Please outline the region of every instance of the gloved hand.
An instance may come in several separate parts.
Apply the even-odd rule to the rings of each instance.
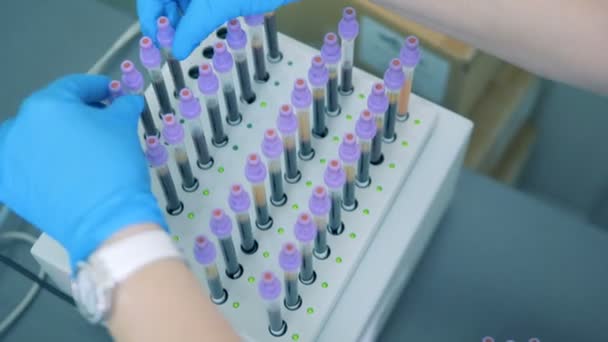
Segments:
[[[156,40],[156,21],[159,16],[166,15],[174,27],[177,24],[173,48],[173,53],[176,58],[182,60],[188,57],[195,47],[213,31],[225,22],[236,17],[246,15],[261,14],[272,11],[283,5],[295,0],[137,0],[137,9],[142,28],[144,34]],[[179,20],[179,10],[183,13],[183,17]]]
[[[101,106],[101,101],[108,97],[108,78],[100,76],[72,75],[59,80],[30,96],[22,105],[17,116],[0,126],[0,201],[62,244],[68,252],[73,266],[76,262],[86,259],[95,249],[115,232],[132,224],[153,223],[166,227],[163,215],[151,190],[147,165],[137,134],[138,119],[143,108],[143,98],[139,96],[124,96],[117,99],[108,107]]]

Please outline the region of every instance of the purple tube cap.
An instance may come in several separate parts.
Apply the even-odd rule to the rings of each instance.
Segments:
[[[336,159],[329,160],[329,162],[324,173],[324,181],[328,188],[334,189],[342,187],[346,181],[346,175],[343,169],[340,161]]]
[[[179,108],[181,113],[183,117],[190,120],[199,117],[201,112],[201,108],[198,98],[194,97],[191,90],[187,88],[185,88],[180,91]]]
[[[261,15],[253,15],[245,16],[244,19],[248,26],[253,26],[262,25],[264,22],[264,16],[263,14]]]
[[[291,95],[291,99],[292,105],[296,108],[304,108],[309,107],[312,103],[312,94],[307,84],[306,80],[302,78],[299,78],[295,80],[293,89]]]
[[[157,19],[157,36],[156,36],[160,46],[163,48],[171,48],[175,34],[174,28],[172,27],[168,18],[164,16],[162,16]]]
[[[286,135],[293,134],[296,132],[298,125],[297,119],[293,111],[293,107],[289,104],[285,104],[280,107],[279,114],[277,120],[277,127],[281,134]]]
[[[166,142],[170,144],[170,145],[174,145],[182,143],[184,139],[184,130],[183,126],[179,123],[174,114],[165,114],[163,117],[163,124],[164,126],[162,132]]]
[[[264,138],[262,144],[262,152],[267,158],[271,159],[275,159],[280,157],[283,152],[283,143],[275,129],[267,129],[264,134]]]
[[[218,91],[219,87],[219,81],[213,70],[211,64],[207,63],[203,63],[199,68],[199,72],[198,85],[200,92],[205,95],[213,95]]]
[[[146,152],[145,154],[148,161],[152,167],[158,167],[167,163],[168,159],[168,152],[166,148],[160,142],[156,136],[146,137]]]
[[[371,93],[368,97],[367,105],[369,110],[373,113],[377,115],[385,113],[389,105],[389,101],[386,95],[385,90],[385,86],[381,83],[375,83],[372,87]]]
[[[240,213],[249,210],[251,202],[249,195],[245,190],[241,184],[232,184],[230,192],[228,202],[231,209],[236,213]]]
[[[384,83],[387,89],[393,91],[397,91],[401,89],[405,81],[405,75],[403,71],[402,62],[398,59],[394,59],[389,63],[389,67],[386,71],[384,75]]]
[[[252,183],[258,183],[263,182],[266,178],[266,174],[267,170],[266,167],[262,161],[260,155],[256,153],[252,153],[247,156],[247,160],[245,168],[245,176],[248,181]]]
[[[400,52],[400,59],[403,66],[410,68],[416,67],[419,62],[421,58],[421,50],[419,44],[419,40],[415,35],[407,37],[403,46]]]
[[[261,279],[258,284],[258,292],[262,299],[268,301],[272,301],[278,299],[281,294],[282,289],[281,285],[281,281],[277,278],[273,272],[267,271],[262,274]]]
[[[300,268],[302,261],[302,256],[300,252],[294,243],[288,242],[283,245],[279,255],[279,264],[283,271],[288,272],[296,272]]]
[[[247,36],[245,32],[242,28],[238,19],[233,19],[228,22],[228,31],[227,35],[226,40],[228,44],[231,49],[236,50],[242,49],[246,46],[247,42]]]
[[[359,23],[358,25],[356,10],[351,7],[347,7],[343,9],[343,14],[342,18],[339,23],[338,28],[339,33],[342,39],[349,40],[354,40],[357,36],[359,32]]]
[[[121,69],[122,75],[121,80],[124,85],[128,91],[135,92],[141,92],[144,87],[144,80],[143,76],[139,70],[135,66],[133,62],[129,60],[126,60],[121,63]]]
[[[313,190],[312,194],[309,200],[309,209],[313,215],[320,216],[326,215],[330,211],[331,207],[331,200],[328,195],[325,187],[321,186],[316,186]]]
[[[161,65],[162,59],[160,51],[153,43],[150,37],[145,36],[140,39],[139,46],[140,47],[139,52],[140,61],[146,68],[150,69],[159,68]]]
[[[225,42],[217,42],[214,46],[214,53],[212,61],[214,66],[215,70],[221,73],[225,73],[231,71],[233,67],[234,63],[233,58],[231,54],[227,49]]]
[[[339,155],[341,160],[345,163],[354,163],[358,161],[361,152],[360,147],[356,140],[355,134],[351,133],[346,133],[339,147]]]
[[[321,48],[321,55],[327,64],[328,63],[333,64],[338,63],[341,59],[341,48],[336,34],[332,32],[325,34],[324,43]]]
[[[124,90],[120,81],[117,80],[113,80],[108,84],[108,88],[110,96],[110,100],[112,101],[119,97],[124,95],[125,94]]]
[[[197,262],[203,265],[209,265],[215,262],[217,254],[216,248],[212,241],[210,241],[205,235],[200,235],[195,238],[194,248],[193,249],[194,256]]]
[[[222,209],[213,209],[210,221],[210,227],[212,232],[217,238],[222,239],[227,238],[231,236],[232,228],[232,221],[225,213]]]
[[[315,225],[310,214],[305,212],[299,215],[297,220],[294,226],[294,231],[296,238],[299,242],[306,243],[312,242],[316,238],[317,230]]]
[[[326,67],[323,58],[319,55],[313,57],[311,61],[311,65],[308,71],[308,79],[311,85],[315,87],[322,87],[326,85],[328,81],[329,75],[328,69]]]
[[[355,127],[355,131],[357,135],[360,139],[370,140],[374,138],[377,130],[373,115],[370,111],[366,109],[366,110],[362,111],[356,123]]]

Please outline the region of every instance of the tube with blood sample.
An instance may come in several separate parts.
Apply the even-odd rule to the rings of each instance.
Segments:
[[[159,181],[160,185],[166,200],[166,209],[169,214],[174,215],[178,215],[182,212],[184,207],[178,196],[176,188],[167,163],[168,159],[168,152],[156,136],[150,136],[146,138],[146,157],[150,165],[154,169]]]
[[[280,298],[282,290],[280,281],[273,272],[267,271],[262,274],[261,280],[258,283],[258,292],[261,298],[265,301],[267,308],[267,312],[269,320],[269,327],[268,327],[270,334],[276,337],[284,335],[287,330],[287,325],[283,319],[281,311]]]
[[[205,63],[200,66],[199,70],[198,87],[200,91],[204,96],[205,101],[212,133],[212,144],[217,147],[222,147],[227,145],[229,139],[224,130],[220,109],[219,101],[218,97],[219,83],[218,79],[209,63]]]
[[[154,46],[151,38],[145,36],[140,39],[139,48],[139,57],[141,62],[147,70],[151,79],[154,91],[157,97],[158,103],[161,111],[161,115],[174,112],[170,100],[161,69],[162,59],[160,50]]]
[[[312,214],[317,230],[317,234],[315,238],[314,255],[319,259],[325,259],[329,256],[330,252],[327,242],[327,235],[328,217],[331,207],[331,200],[327,193],[326,187],[321,186],[315,187],[309,200],[309,209]]]
[[[184,77],[183,71],[181,67],[180,61],[175,58],[172,52],[172,47],[175,34],[175,31],[167,17],[162,16],[157,19],[157,39],[168,65],[175,89],[175,94],[179,94],[180,90],[186,87]]]
[[[282,136],[284,151],[284,159],[286,171],[285,174],[285,181],[291,184],[296,183],[301,179],[301,173],[298,168],[295,133],[298,126],[297,118],[293,112],[293,106],[285,104],[280,107],[279,115],[277,119],[277,127]]]
[[[389,101],[386,95],[384,85],[381,83],[375,83],[372,87],[372,91],[368,97],[367,106],[374,117],[376,125],[376,134],[372,140],[371,153],[371,164],[378,165],[382,163],[384,159],[382,152],[383,136],[384,128],[385,114],[389,106]]]
[[[302,256],[294,243],[288,242],[283,245],[279,255],[279,264],[284,273],[285,293],[284,306],[290,310],[296,310],[301,306],[302,302],[298,289],[298,274],[302,261]]]
[[[339,23],[338,30],[341,39],[342,49],[341,79],[340,90],[341,95],[348,95],[352,94],[354,89],[353,84],[352,77],[354,62],[354,50],[355,40],[359,32],[359,26],[356,15],[355,9],[351,7],[346,7],[343,11],[343,16]]]
[[[110,95],[107,101],[110,103],[114,101],[117,98],[124,95],[125,93],[123,88],[121,82],[116,80],[112,80],[108,85],[108,89]]]
[[[223,304],[228,299],[228,292],[224,289],[220,279],[216,261],[217,253],[215,245],[205,236],[200,235],[195,238],[195,242],[193,250],[194,256],[196,261],[201,264],[204,268],[211,299],[214,304]]]
[[[355,194],[355,183],[357,163],[361,154],[361,149],[355,137],[355,134],[349,132],[345,134],[339,149],[339,156],[343,164],[344,170],[346,174],[346,182],[343,188],[342,206],[344,210],[349,211],[355,210],[357,206],[357,202]]]
[[[400,121],[406,121],[409,116],[409,104],[411,91],[416,67],[421,58],[421,51],[418,38],[414,36],[410,36],[406,38],[405,43],[400,52],[400,59],[406,78],[404,85],[401,90],[398,107],[397,118]]]
[[[249,210],[251,202],[248,194],[240,184],[232,185],[228,201],[230,208],[235,214],[236,219],[241,238],[241,250],[247,254],[252,254],[256,252],[258,248],[258,244],[253,235]]]
[[[252,89],[251,80],[246,52],[245,48],[247,44],[247,36],[245,32],[241,27],[239,20],[234,19],[229,21],[228,26],[228,31],[226,40],[231,50],[234,57],[237,71],[238,80],[240,85],[241,95],[241,99],[245,102],[250,104],[254,102],[256,98],[256,96]]]
[[[218,238],[221,250],[223,255],[226,268],[226,275],[232,279],[238,279],[243,273],[243,267],[239,264],[232,237],[231,235],[232,231],[232,223],[230,218],[220,209],[214,209],[212,212],[212,216],[210,220],[210,228],[213,234]]]
[[[264,15],[252,15],[243,17],[249,28],[249,33],[251,44],[254,66],[254,80],[260,83],[264,83],[268,81],[269,77],[266,67],[264,45]]]
[[[184,143],[184,128],[177,120],[173,114],[165,114],[163,117],[163,123],[164,125],[162,133],[165,140],[173,149],[174,153],[174,157],[176,161],[178,169],[182,179],[182,188],[187,192],[193,192],[198,188],[199,184],[198,180],[195,178],[191,167],[189,158]]]
[[[194,97],[190,89],[185,88],[180,91],[179,109],[182,115],[186,120],[186,124],[190,133],[197,156],[197,166],[202,169],[206,170],[212,167],[214,161],[209,152],[208,146],[200,119],[201,108],[198,98]]]
[[[346,182],[346,174],[342,166],[340,161],[336,159],[331,159],[324,173],[324,181],[330,192],[331,200],[331,207],[329,215],[329,221],[328,228],[330,233],[334,235],[340,235],[344,230],[344,226],[341,219],[342,201],[342,191],[343,187]]]
[[[335,33],[327,33],[324,38],[324,43],[321,49],[321,55],[325,62],[329,73],[329,77],[327,85],[327,115],[331,116],[335,116],[339,115],[341,111],[338,98],[338,68],[341,58],[341,48]]]
[[[329,74],[324,61],[320,55],[312,57],[311,65],[308,71],[308,79],[312,87],[313,97],[313,123],[312,134],[319,138],[323,138],[329,133],[326,125],[325,110],[325,98],[327,83],[329,79]]]
[[[262,152],[266,158],[268,163],[268,171],[270,180],[271,196],[271,203],[276,206],[283,206],[287,201],[287,197],[284,191],[282,171],[280,158],[283,153],[283,144],[275,129],[267,129],[264,134],[264,138],[261,146]]]
[[[266,167],[262,161],[260,155],[256,153],[248,154],[245,170],[245,177],[250,182],[254,199],[256,218],[256,226],[262,230],[267,230],[272,226],[273,222],[272,218],[270,216],[267,201],[265,184],[264,184],[266,177],[267,171]]]
[[[141,120],[146,136],[155,136],[159,137],[160,133],[156,126],[153,116],[152,116],[148,102],[144,94],[144,79],[142,74],[135,66],[133,62],[129,60],[126,60],[121,63],[121,72],[122,74],[121,79],[127,91],[132,94],[142,95],[144,98],[144,109],[141,115]]]
[[[278,34],[277,27],[276,16],[274,12],[270,12],[265,14],[264,21],[265,30],[268,47],[268,59],[270,63],[277,63],[282,60],[283,56],[279,49]]]
[[[236,90],[233,79],[233,69],[234,61],[224,42],[215,43],[213,59],[213,65],[221,80],[224,99],[227,111],[226,120],[229,125],[238,125],[242,120],[242,116],[240,112],[236,92]]]
[[[299,277],[301,282],[306,285],[312,284],[316,278],[316,274],[314,270],[312,254],[313,245],[317,232],[315,225],[309,213],[304,212],[299,215],[297,221],[294,226],[294,230],[295,236],[299,243],[302,256],[302,264]]]
[[[369,173],[371,157],[371,150],[372,140],[376,134],[377,131],[373,115],[370,111],[366,109],[360,115],[355,126],[355,131],[360,143],[361,154],[358,163],[356,178],[356,185],[361,188],[364,188],[369,186],[371,182],[370,173]]]
[[[385,143],[393,143],[396,139],[395,127],[396,121],[398,102],[399,96],[405,80],[405,76],[403,70],[402,65],[399,59],[392,59],[384,75],[384,83],[386,88],[389,101],[389,105],[385,115],[385,120],[383,132],[383,139]]]
[[[312,95],[307,85],[306,80],[299,78],[294,83],[294,87],[291,94],[291,102],[297,114],[298,122],[299,150],[298,156],[303,160],[310,160],[314,158],[315,152],[312,147],[311,140],[310,115],[310,109],[312,101]]]

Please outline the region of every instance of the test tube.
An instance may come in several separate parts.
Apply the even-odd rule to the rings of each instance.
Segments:
[[[279,264],[284,273],[285,293],[284,306],[290,310],[296,310],[301,306],[302,302],[298,289],[298,274],[302,261],[302,255],[298,250],[294,243],[288,242],[283,245],[279,255]]]
[[[342,48],[341,80],[340,89],[340,93],[343,95],[348,95],[352,94],[354,89],[352,80],[352,76],[354,63],[354,50],[355,40],[359,32],[359,26],[356,15],[355,9],[351,7],[346,7],[343,11],[343,16],[339,23],[338,29],[341,40]]]
[[[140,39],[139,50],[139,56],[141,62],[147,70],[151,79],[154,91],[157,97],[161,115],[174,112],[170,100],[166,86],[163,77],[161,69],[162,58],[160,50],[154,46],[151,38],[145,36]]]
[[[399,103],[397,117],[398,121],[405,121],[409,116],[409,103],[415,70],[421,58],[421,51],[418,38],[414,36],[410,36],[406,38],[405,43],[400,52],[400,59],[405,75],[406,80],[399,96]]]
[[[256,153],[248,154],[245,170],[245,177],[250,182],[254,199],[256,218],[256,226],[262,230],[267,230],[272,226],[273,222],[270,216],[267,201],[265,185],[264,183],[266,178],[267,171],[266,167],[262,161],[260,155]]]
[[[227,112],[226,120],[229,125],[238,125],[242,120],[233,79],[233,69],[234,61],[224,42],[217,42],[214,48],[213,65],[218,74],[222,84],[222,88]]]
[[[205,101],[212,133],[212,144],[217,147],[222,147],[227,145],[229,139],[224,130],[220,109],[219,101],[218,97],[219,83],[218,79],[209,63],[203,63],[199,69],[198,88],[203,95]]]
[[[198,180],[194,177],[190,162],[184,143],[184,128],[177,120],[173,114],[165,114],[163,117],[163,123],[164,125],[162,133],[165,140],[173,149],[174,153],[174,157],[176,161],[178,169],[182,179],[182,188],[187,192],[193,192],[198,188],[199,184]]]
[[[303,160],[311,160],[314,156],[315,152],[312,147],[311,140],[310,113],[310,108],[312,101],[312,95],[310,90],[307,85],[306,80],[299,78],[294,83],[294,87],[291,94],[291,102],[297,114],[298,122],[299,150],[298,156]]]
[[[297,119],[293,111],[293,106],[285,104],[280,107],[278,119],[277,120],[277,127],[282,136],[283,144],[285,168],[286,168],[285,177],[286,182],[293,184],[298,182],[301,178],[301,173],[298,168],[298,163],[296,155],[296,140],[295,135],[298,125]]]
[[[258,292],[261,298],[265,301],[269,320],[269,332],[276,337],[284,335],[287,329],[287,325],[283,319],[281,311],[280,298],[282,290],[280,280],[271,271],[267,271],[262,274],[261,279],[258,283]]]
[[[258,248],[258,244],[253,235],[249,210],[251,202],[249,195],[240,184],[232,184],[228,201],[230,208],[234,212],[241,237],[241,249],[244,253],[253,254]]]
[[[371,182],[370,173],[369,173],[371,157],[371,150],[372,140],[376,134],[376,127],[374,118],[371,112],[366,109],[360,115],[355,126],[355,131],[360,143],[361,155],[358,164],[356,176],[356,185],[362,188],[369,186]]]
[[[159,137],[160,133],[156,126],[154,119],[151,113],[149,105],[144,93],[144,79],[142,74],[135,66],[133,62],[129,60],[126,60],[121,63],[121,74],[122,72],[121,80],[126,89],[130,93],[144,97],[144,108],[141,116],[141,120],[146,136],[155,136]]]
[[[266,36],[268,47],[268,59],[270,63],[277,63],[282,60],[283,56],[279,48],[278,35],[276,17],[274,12],[270,12],[265,14],[264,23]]]
[[[317,234],[315,238],[314,255],[320,259],[325,259],[329,256],[330,252],[327,242],[327,235],[328,217],[331,207],[331,200],[328,195],[325,187],[321,186],[316,186],[313,190],[312,194],[309,200],[309,209],[312,214],[317,230]]]
[[[229,217],[220,209],[213,209],[210,221],[210,229],[219,241],[220,246],[224,259],[226,270],[226,275],[232,279],[238,279],[243,273],[243,267],[239,264],[232,237],[231,235],[232,231],[232,223]]]
[[[306,285],[312,284],[316,278],[316,274],[314,271],[312,253],[313,245],[317,232],[314,222],[313,222],[309,213],[305,212],[299,215],[297,221],[294,226],[294,230],[295,236],[299,243],[302,256],[302,264],[299,277],[301,282]]]
[[[201,107],[198,98],[194,97],[190,89],[185,88],[180,91],[179,109],[182,115],[185,119],[189,131],[197,154],[197,166],[204,170],[211,168],[214,163],[214,161],[210,154],[200,119]]]
[[[405,80],[405,76],[403,70],[402,65],[399,59],[392,59],[384,75],[384,82],[386,89],[389,102],[388,108],[385,114],[385,120],[383,132],[383,138],[384,142],[389,143],[394,142],[396,139],[395,127],[399,96]]]
[[[331,159],[324,173],[324,181],[330,192],[331,202],[331,207],[329,215],[329,223],[328,228],[331,234],[338,235],[342,233],[344,229],[341,218],[342,202],[342,191],[343,187],[346,182],[346,175],[340,161],[336,159]]]
[[[381,83],[375,83],[372,87],[372,91],[368,97],[367,106],[375,119],[376,127],[376,134],[372,140],[371,153],[371,164],[378,165],[382,163],[384,159],[382,152],[384,125],[385,118],[384,117],[389,105],[389,101],[386,95],[384,85]]]
[[[168,152],[165,147],[161,144],[156,136],[150,136],[146,138],[146,157],[151,167],[154,169],[157,176],[167,203],[165,208],[170,215],[179,215],[183,210],[183,205],[178,196],[176,188],[167,163],[168,159]]]
[[[327,84],[329,78],[329,74],[324,61],[320,55],[312,57],[311,65],[308,71],[308,80],[312,87],[313,99],[313,123],[312,134],[319,138],[323,138],[329,133],[326,125],[325,110],[325,102],[326,96],[325,96]]]
[[[120,81],[116,80],[112,80],[108,85],[108,88],[110,96],[109,95],[108,102],[110,103],[112,102],[119,97],[124,95],[125,94],[124,90]]]
[[[324,38],[324,43],[321,49],[321,55],[325,62],[329,73],[329,78],[327,84],[327,115],[331,116],[335,116],[339,115],[341,111],[338,98],[338,68],[341,58],[341,48],[335,33],[327,33]]]
[[[275,129],[267,129],[264,134],[262,145],[262,152],[266,158],[268,163],[268,170],[270,182],[271,194],[271,203],[276,206],[283,206],[287,201],[287,197],[284,191],[282,170],[281,165],[281,160],[280,158],[283,153],[283,144]]]
[[[260,83],[264,83],[268,81],[269,77],[266,67],[264,45],[264,15],[252,15],[243,17],[249,28],[249,32],[254,65],[254,80]]]
[[[175,89],[176,97],[180,90],[186,87],[184,77],[183,71],[181,67],[180,61],[175,58],[172,52],[172,47],[175,34],[175,31],[167,17],[162,16],[157,19],[157,39],[168,65]]]
[[[204,268],[211,299],[214,304],[223,304],[228,299],[228,294],[222,284],[220,279],[216,261],[217,253],[215,245],[205,236],[200,235],[195,238],[195,242],[193,250],[194,256],[196,261],[201,264]]]
[[[339,156],[343,164],[343,167],[346,174],[346,181],[343,187],[342,202],[342,208],[347,211],[353,211],[357,206],[357,202],[355,194],[355,186],[357,163],[361,154],[361,150],[354,134],[349,132],[345,134],[339,148]]]
[[[228,31],[226,40],[234,56],[241,93],[241,99],[245,102],[250,104],[254,102],[256,98],[256,96],[252,89],[251,81],[247,57],[247,53],[245,49],[247,42],[247,36],[245,32],[241,27],[239,20],[233,19],[228,22]]]

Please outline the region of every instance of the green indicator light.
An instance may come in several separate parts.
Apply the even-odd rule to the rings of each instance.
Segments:
[[[333,136],[332,140],[335,142],[339,142],[340,140],[341,139],[337,136]]]
[[[248,282],[253,284],[255,281],[255,277],[251,276],[249,277],[248,278]]]
[[[195,218],[195,214],[192,212],[191,212],[187,214],[188,219],[192,220],[193,219]]]
[[[402,141],[401,144],[403,147],[408,147],[409,145],[410,144],[406,141]]]
[[[279,81],[275,81],[274,84],[275,86],[279,86],[280,84],[280,82]]]
[[[238,309],[240,307],[240,303],[238,302],[233,302],[232,306],[234,309]]]
[[[174,234],[173,239],[176,243],[177,242],[179,241],[179,236],[175,235]]]
[[[413,122],[417,125],[420,125],[421,124],[421,120],[417,119]]]
[[[321,160],[320,158],[320,163],[323,164],[327,163],[326,162],[326,159],[322,158]]]
[[[249,129],[250,129],[254,126],[250,123],[249,123],[245,126]]]
[[[293,204],[292,207],[293,210],[298,210],[299,209],[299,205],[297,204]]]
[[[351,239],[355,239],[356,238],[356,234],[353,232],[354,233],[350,233],[349,236]]]
[[[314,308],[312,307],[308,307],[306,311],[308,315],[309,314],[313,314],[314,312]]]
[[[262,108],[266,108],[267,106],[267,102],[263,101],[261,102],[260,103],[260,107]]]
[[[293,334],[292,336],[292,340],[294,341],[298,341],[299,339],[299,334]]]
[[[327,282],[323,282],[321,285],[322,288],[328,288],[328,283]]]
[[[394,163],[390,163],[389,166],[389,168],[394,169],[396,166],[396,164]]]
[[[311,182],[313,181],[307,181],[306,184],[307,187],[311,187],[313,183]]]
[[[239,149],[238,145],[233,145],[232,148],[235,152],[236,151]]]
[[[292,66],[293,64],[293,62],[291,61],[289,61],[287,62],[288,66]]]
[[[263,253],[263,257],[266,258],[270,257],[270,253],[268,251],[264,251]]]
[[[341,257],[337,257],[335,260],[337,264],[338,262],[338,264],[342,263],[342,258]]]
[[[204,196],[209,196],[210,194],[210,190],[208,189],[204,189],[202,193]]]
[[[218,169],[218,171],[221,175],[222,172],[223,174],[225,170],[224,167],[220,166]]]
[[[283,227],[279,227],[277,231],[279,235],[280,233],[280,235],[284,234],[285,231]]]
[[[358,95],[360,99],[365,99],[365,94],[361,93]]]
[[[346,114],[346,119],[349,120],[349,121],[353,119],[353,116],[349,114],[347,116]]]
[[[383,191],[383,187],[381,186],[377,186],[376,189],[377,192],[382,192]]]
[[[370,210],[368,209],[364,209],[363,212],[364,215],[369,215],[370,214]]]

